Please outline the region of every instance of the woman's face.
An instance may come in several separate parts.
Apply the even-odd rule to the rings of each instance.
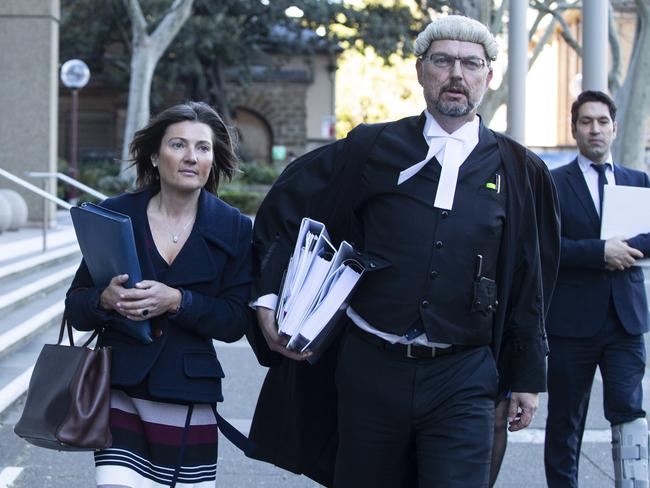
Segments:
[[[162,138],[158,154],[152,156],[152,163],[158,167],[162,191],[191,192],[200,190],[206,183],[212,169],[213,159],[213,132],[207,124],[191,121],[184,121],[168,126]]]

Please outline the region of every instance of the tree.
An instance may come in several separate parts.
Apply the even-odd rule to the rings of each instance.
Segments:
[[[124,0],[131,24],[132,34],[129,92],[122,153],[123,169],[129,166],[127,162],[129,156],[128,145],[136,131],[144,126],[150,117],[150,92],[154,71],[159,60],[174,38],[191,14],[193,0],[174,0],[172,5],[150,35],[148,31],[150,26],[142,10],[139,0]],[[127,175],[123,172],[129,178],[134,175]]]
[[[127,157],[127,144],[135,130],[149,118],[149,100],[155,106],[169,95],[183,99],[191,98],[206,100],[218,108],[225,118],[229,119],[229,99],[225,81],[228,76],[244,86],[261,67],[269,73],[278,67],[271,58],[301,55],[307,57],[317,50],[331,53],[334,67],[334,56],[342,44],[359,50],[371,45],[384,56],[410,46],[410,38],[420,27],[412,17],[409,8],[397,2],[387,6],[380,3],[361,8],[336,1],[310,0],[221,0],[175,0],[169,8],[169,0],[114,0],[98,3],[91,0],[62,0],[62,52],[85,53],[92,69],[107,83],[123,84],[130,69],[129,98],[124,141],[123,160]],[[287,15],[290,7],[299,15]]]
[[[647,53],[650,52],[650,0],[635,0],[638,16],[632,54],[629,62],[627,74],[624,83],[615,95],[620,114],[617,118],[618,131],[613,150],[616,160],[621,162],[627,166],[645,170],[645,147],[648,116],[650,112],[650,94],[647,81],[650,76],[650,58]]]
[[[627,166],[644,169],[646,131],[648,114],[650,110],[650,97],[646,81],[650,75],[650,58],[645,54],[650,48],[650,0],[635,0],[638,19],[633,48],[633,52],[628,65],[627,75],[622,85],[620,81],[621,57],[618,37],[613,20],[613,11],[610,5],[609,24],[609,37],[611,60],[609,79],[609,89],[616,100],[619,109],[618,124],[618,133],[613,149],[615,159]],[[580,44],[574,37],[563,16],[565,12],[582,8],[582,0],[529,0],[530,8],[536,10],[536,17],[529,31],[529,39],[537,41],[529,59],[529,70],[543,48],[552,38],[554,32],[559,29],[560,34],[570,47],[581,57],[582,51]],[[451,13],[459,13],[479,19],[488,26],[493,33],[501,33],[507,24],[507,8],[508,0],[495,1],[475,0],[427,0],[423,8],[431,13],[445,10]],[[489,90],[483,101],[481,113],[485,121],[489,122],[498,107],[507,102],[507,70],[503,75],[503,81],[499,87]]]

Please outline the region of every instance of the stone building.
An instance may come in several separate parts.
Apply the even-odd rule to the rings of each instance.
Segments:
[[[265,163],[277,162],[282,164],[310,149],[334,139],[334,110],[335,62],[328,53],[318,53],[307,58],[299,56],[274,60],[273,66],[258,65],[253,67],[249,82],[243,84],[237,83],[237,74],[232,70],[226,72],[226,87],[229,94],[232,120],[240,139],[240,151],[244,160]],[[91,83],[79,93],[79,160],[95,159],[104,160],[120,156],[126,112],[127,93],[94,81],[91,75]],[[67,160],[69,155],[70,119],[71,96],[62,86],[59,91],[59,120],[58,151],[59,157]],[[152,112],[183,100],[172,95],[160,108],[152,107]]]

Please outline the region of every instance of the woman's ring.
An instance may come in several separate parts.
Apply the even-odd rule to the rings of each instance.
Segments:
[[[149,310],[148,309],[144,309],[141,314],[146,317],[149,313]]]

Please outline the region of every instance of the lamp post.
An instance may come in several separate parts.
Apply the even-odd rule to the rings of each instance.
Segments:
[[[71,176],[76,179],[78,175],[77,167],[78,131],[78,91],[86,85],[90,78],[90,71],[86,63],[78,59],[72,59],[65,62],[61,67],[60,76],[62,82],[66,87],[71,89],[72,100],[71,115],[70,148],[70,156],[69,165]],[[71,188],[70,197],[71,203],[76,203],[76,190],[74,186]]]

